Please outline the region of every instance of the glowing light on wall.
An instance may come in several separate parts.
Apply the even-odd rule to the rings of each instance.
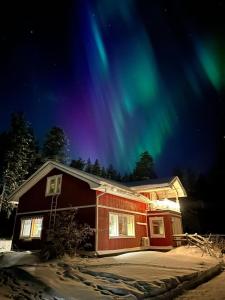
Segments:
[[[180,206],[179,202],[175,202],[166,198],[162,200],[156,200],[152,201],[152,207],[153,209],[166,210],[170,210],[180,212]]]

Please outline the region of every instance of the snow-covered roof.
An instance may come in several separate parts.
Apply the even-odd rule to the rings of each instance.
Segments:
[[[107,179],[76,169],[54,161],[48,161],[41,167],[31,176],[18,188],[9,196],[9,202],[18,202],[19,198],[25,193],[41,179],[45,176],[52,170],[56,168],[57,169],[63,172],[79,179],[83,181],[88,183],[91,189],[118,195],[127,198],[147,203],[150,202],[148,198],[131,189],[130,188],[115,181]]]
[[[163,178],[151,179],[126,183],[127,186],[132,190],[138,192],[156,191],[162,189],[172,189],[177,191],[178,197],[186,197],[187,195],[185,189],[182,184],[178,176],[174,176],[174,177]]]
[[[18,188],[10,195],[9,200],[11,202],[18,202],[19,198],[25,193],[41,179],[45,176],[52,170],[56,168],[57,169],[63,172],[81,180],[88,183],[91,189],[109,193],[124,197],[126,198],[148,203],[149,199],[141,194],[139,192],[147,191],[151,190],[151,191],[162,188],[177,189],[179,197],[185,197],[186,193],[184,188],[181,183],[178,177],[174,177],[169,180],[162,179],[142,181],[123,184],[91,174],[65,165],[54,161],[48,161],[42,166],[31,176]]]
[[[135,181],[124,183],[129,187],[134,187],[143,186],[147,186],[151,185],[152,186],[156,185],[158,186],[162,186],[166,185],[174,179],[174,177],[169,177],[165,178],[161,178],[149,179],[137,181]]]

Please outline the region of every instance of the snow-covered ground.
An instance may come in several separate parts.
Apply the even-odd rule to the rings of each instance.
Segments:
[[[201,300],[205,299],[210,300],[224,300],[225,298],[225,272],[223,272],[206,283],[204,283],[195,289],[189,291],[177,298],[177,300]]]
[[[13,266],[32,265],[39,262],[39,260],[38,256],[34,254],[29,251],[19,252],[10,251],[8,252],[4,252],[0,253],[0,269],[3,268],[8,268]]]
[[[11,250],[12,242],[12,240],[1,240],[0,238],[0,252],[7,252]]]
[[[5,269],[0,269],[0,299],[6,299],[6,295],[14,299],[64,299],[68,300],[83,299],[128,299],[132,300],[137,299],[142,299],[147,296],[154,296],[166,291],[176,286],[185,280],[189,280],[193,274],[197,276],[200,272],[208,269],[218,263],[217,259],[205,255],[202,257],[201,251],[192,247],[189,248],[181,247],[166,253],[151,251],[137,252],[124,254],[112,257],[96,258],[66,258],[62,260],[57,260],[50,263],[38,263],[36,255],[28,253],[9,253],[0,258],[0,265],[7,267],[14,265],[14,267]]]

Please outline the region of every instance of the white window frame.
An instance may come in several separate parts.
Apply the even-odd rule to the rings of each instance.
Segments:
[[[35,239],[41,239],[43,226],[43,216],[34,216],[36,217],[31,217],[21,218],[21,222],[20,235],[20,239],[28,240]],[[40,236],[36,236],[32,235],[32,229],[34,220],[36,220],[37,219],[41,219],[41,229]],[[24,236],[26,235],[23,234],[24,224],[26,220],[27,222],[27,220],[31,221],[30,224],[29,235]]]
[[[45,196],[50,196],[57,195],[61,194],[62,180],[62,174],[58,175],[56,175],[48,177],[47,176],[47,180],[46,187]],[[48,192],[50,191],[50,185],[52,180],[55,180],[58,184],[58,180],[60,177],[60,183],[58,191],[57,190],[57,184],[55,186],[55,191],[52,193]]]
[[[135,216],[131,214],[124,214],[112,212],[109,212],[109,239],[122,238],[134,238],[136,237],[135,232],[136,232],[135,229]],[[129,218],[129,216],[132,220],[133,226],[133,234],[131,235],[120,235],[119,232],[119,217],[125,217]],[[117,217],[117,222],[116,227],[117,235],[110,235],[110,215],[118,216]]]
[[[164,218],[162,217],[150,217],[149,220],[150,232],[151,238],[165,238],[165,229]],[[162,229],[163,233],[159,234],[155,234],[153,230],[153,221],[160,221],[162,225]]]

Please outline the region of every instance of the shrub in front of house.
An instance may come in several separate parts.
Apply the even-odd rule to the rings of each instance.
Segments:
[[[81,248],[83,249],[87,248],[86,245],[91,246],[90,241],[90,237],[94,234],[94,230],[87,224],[80,224],[77,220],[77,210],[70,210],[68,211],[64,211],[56,214],[54,223],[47,233],[47,237],[46,241],[43,246],[40,253],[42,260],[47,260],[55,258],[61,258],[66,254],[70,256],[74,256],[77,255],[77,250]]]

